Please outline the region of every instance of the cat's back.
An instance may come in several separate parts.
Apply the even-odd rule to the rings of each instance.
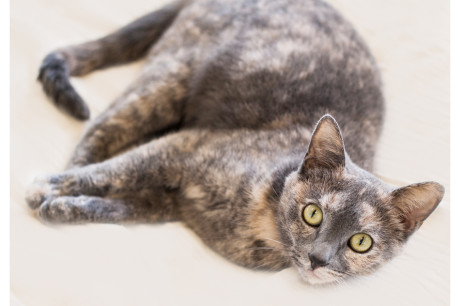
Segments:
[[[154,55],[165,48],[177,54],[187,54],[192,76],[187,82],[189,93],[184,108],[183,128],[194,127],[221,128],[225,129],[246,128],[256,129],[301,126],[312,128],[318,119],[326,113],[332,114],[342,127],[344,138],[351,148],[349,153],[356,160],[371,160],[382,125],[384,105],[379,72],[374,60],[366,45],[351,25],[334,8],[320,0],[285,0],[281,1],[261,0],[198,0],[190,3],[179,16],[169,31],[164,34],[164,40],[152,50]]]
[[[320,0],[287,0],[281,1],[259,0],[238,0],[234,1],[212,0],[201,0],[191,3],[177,22],[187,26],[186,40],[194,33],[199,33],[199,44],[187,47],[195,50],[194,75],[189,85],[191,93],[184,123],[190,125],[211,125],[215,127],[247,127],[256,128],[265,125],[299,123],[311,126],[326,112],[333,113],[341,122],[367,117],[379,127],[383,108],[379,73],[374,60],[365,44],[349,23],[329,5]]]

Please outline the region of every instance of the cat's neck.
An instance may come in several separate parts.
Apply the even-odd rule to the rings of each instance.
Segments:
[[[293,160],[282,164],[272,171],[270,177],[267,178],[254,187],[252,191],[252,201],[250,217],[250,223],[254,228],[257,238],[264,241],[267,246],[277,249],[285,249],[281,241],[277,221],[278,208],[280,204],[279,202],[283,191],[286,179],[291,173],[298,170],[298,160]]]

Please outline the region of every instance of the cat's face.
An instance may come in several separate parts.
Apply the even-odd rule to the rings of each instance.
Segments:
[[[421,224],[436,207],[442,198],[444,191],[441,185],[433,182],[411,185],[397,189],[392,188],[352,163],[346,155],[338,125],[332,117],[326,115],[319,122],[313,134],[309,149],[304,162],[297,173],[292,174],[287,178],[280,205],[280,212],[278,222],[282,240],[287,246],[293,265],[297,268],[303,279],[312,284],[320,284],[340,281],[346,277],[370,273],[394,256],[408,238]]]

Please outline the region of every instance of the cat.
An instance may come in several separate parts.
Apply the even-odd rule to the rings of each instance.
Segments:
[[[349,23],[329,5],[319,0],[233,0],[198,0],[174,2],[129,24],[116,32],[100,39],[56,50],[44,58],[38,77],[46,93],[59,108],[81,121],[89,118],[89,108],[68,81],[70,76],[81,76],[98,69],[147,57],[146,65],[138,79],[98,117],[94,119],[77,146],[66,171],[36,178],[27,191],[26,201],[44,222],[55,223],[103,222],[108,223],[181,221],[192,230],[211,248],[234,263],[253,269],[280,270],[293,265],[308,284],[321,284],[339,282],[349,277],[371,273],[395,256],[410,236],[437,207],[444,194],[444,188],[436,182],[425,182],[397,188],[387,184],[372,174],[376,145],[382,130],[384,115],[384,99],[378,67],[366,44]]]

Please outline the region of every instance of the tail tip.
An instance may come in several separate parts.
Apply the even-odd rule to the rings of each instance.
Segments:
[[[42,84],[44,91],[52,100],[57,107],[74,118],[82,121],[90,118],[90,112],[88,107],[81,97],[78,94],[70,83],[67,64],[63,58],[56,53],[50,53],[43,61],[37,78]]]

